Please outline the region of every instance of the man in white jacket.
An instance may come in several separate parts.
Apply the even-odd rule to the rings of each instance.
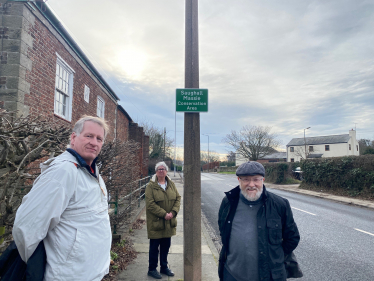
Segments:
[[[104,182],[95,163],[108,131],[108,127],[103,119],[90,116],[83,116],[74,126],[70,141],[70,147],[62,154],[41,164],[42,173],[35,181],[32,189],[23,199],[22,204],[17,211],[13,231],[13,236],[21,257],[26,263],[43,239],[47,257],[47,261],[44,280],[61,280],[68,281],[77,280],[92,281],[100,280],[109,272],[111,240],[111,231],[108,213],[107,192]]]

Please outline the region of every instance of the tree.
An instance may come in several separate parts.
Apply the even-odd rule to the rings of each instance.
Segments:
[[[316,152],[318,152],[318,149],[314,148],[313,147],[313,151],[310,151],[308,145],[304,146],[306,145],[298,147],[296,147],[294,152],[296,156],[299,156],[300,158],[306,160],[304,159],[310,158],[310,155]],[[305,150],[306,147],[306,152]]]
[[[21,203],[23,196],[27,194],[31,188],[34,180],[40,173],[39,163],[64,152],[69,141],[71,128],[57,123],[50,119],[45,119],[41,117],[15,117],[15,112],[8,112],[4,110],[0,110],[0,211],[0,228],[3,234],[0,239],[6,239],[10,238],[16,212]]]
[[[163,129],[156,127],[153,123],[147,122],[143,122],[139,124],[143,128],[145,135],[149,135],[149,159],[158,159],[163,160],[167,157],[170,157],[174,142],[175,141],[167,136]]]
[[[231,151],[229,151],[226,157],[227,158],[227,162],[235,162],[236,160],[236,156],[235,152]]]
[[[108,192],[109,198],[111,202],[120,202],[127,195],[136,190],[139,186],[138,180],[140,172],[138,162],[138,157],[136,152],[139,148],[139,144],[131,140],[127,141],[123,141],[116,139],[118,140],[106,140],[103,146],[96,162],[100,170],[100,173],[104,180]],[[128,221],[131,217],[131,212],[137,208],[138,201],[137,200],[142,190],[138,190],[126,200],[127,206],[123,207],[117,209],[117,212],[113,212],[110,217],[111,225],[116,227],[115,231]]]
[[[253,126],[247,125],[242,127],[241,131],[236,131],[232,130],[230,134],[227,134],[223,141],[225,143],[245,158],[250,160],[255,161],[265,156],[275,152],[275,148],[279,146],[280,142],[275,134],[271,133],[271,127],[267,126]]]
[[[360,139],[361,140],[358,140],[360,153],[361,155],[370,154],[374,154],[369,152],[373,151],[370,149],[374,149],[374,141],[369,139]],[[368,152],[365,151],[369,150],[368,151]]]
[[[218,153],[214,151],[209,151],[209,158],[208,156],[208,152],[206,151],[201,151],[201,163],[203,164],[215,162],[219,161],[219,157],[220,158]]]
[[[363,153],[362,154],[362,155],[373,154],[374,154],[374,148],[370,146],[371,147],[367,147]]]

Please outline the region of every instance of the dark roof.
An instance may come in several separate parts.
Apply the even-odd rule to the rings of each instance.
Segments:
[[[118,105],[118,109],[125,115],[130,122],[134,122],[133,121],[130,116],[126,111],[121,105]]]
[[[342,143],[346,143],[348,142],[350,138],[349,134],[343,134],[341,135],[320,136],[316,137],[306,137],[304,143],[304,138],[295,138],[290,141],[286,146],[300,146],[305,145],[305,141],[307,146],[308,145],[312,145],[327,144]]]
[[[273,153],[265,156],[260,159],[281,159],[285,158],[283,159],[287,158],[287,156],[286,152],[275,152],[277,153]]]
[[[321,158],[323,154],[310,154],[306,157],[309,158]]]
[[[34,4],[38,9],[38,10],[49,22],[56,30],[87,67],[114,99],[118,101],[119,99],[115,93],[103,78],[87,57],[81,49],[69,34],[67,31],[49,8],[44,2],[34,2]]]

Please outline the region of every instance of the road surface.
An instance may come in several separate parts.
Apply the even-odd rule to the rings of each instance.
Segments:
[[[288,199],[291,205],[295,220],[299,229],[301,240],[295,252],[304,275],[304,277],[297,280],[314,281],[374,281],[374,210],[342,204],[319,198],[269,188],[268,190]],[[239,184],[235,175],[210,174],[202,173],[202,211],[214,232],[219,236],[217,221],[219,207],[225,192]]]

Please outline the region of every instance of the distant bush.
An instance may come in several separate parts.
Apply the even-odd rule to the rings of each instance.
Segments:
[[[288,179],[293,178],[292,171],[296,169],[296,167],[300,167],[300,163],[292,162],[278,162],[274,163],[262,163],[265,168],[265,177],[268,182],[270,182],[278,184],[282,184],[290,182]]]
[[[328,158],[310,159],[301,162],[301,168],[303,172],[303,177],[305,184],[321,187],[327,189],[343,189],[351,196],[356,196],[362,193],[370,193],[374,198],[374,155],[365,155],[361,156],[352,156]]]
[[[224,166],[231,167],[235,166],[235,161],[221,161],[220,163],[220,167]]]
[[[367,147],[363,153],[361,154],[365,155],[370,154],[374,154],[374,148],[372,147]]]

